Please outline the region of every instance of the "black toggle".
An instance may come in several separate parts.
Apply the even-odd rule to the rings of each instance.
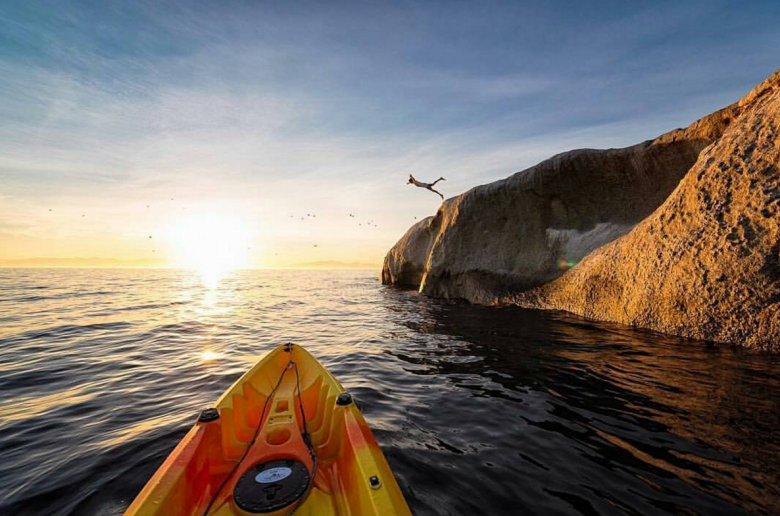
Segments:
[[[342,392],[338,397],[336,403],[339,406],[346,406],[352,403],[353,399],[351,394],[347,392]]]
[[[198,421],[204,423],[211,422],[219,419],[220,417],[219,411],[215,408],[206,408],[199,414]]]

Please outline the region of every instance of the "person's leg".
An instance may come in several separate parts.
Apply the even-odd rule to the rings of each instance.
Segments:
[[[442,177],[440,177],[440,178],[433,182],[430,186],[432,186],[437,185],[435,184],[442,180],[446,180]]]
[[[444,196],[441,193],[429,186],[428,189],[433,192],[437,194],[444,200]]]

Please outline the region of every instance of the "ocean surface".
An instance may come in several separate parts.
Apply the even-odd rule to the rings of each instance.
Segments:
[[[662,515],[780,514],[780,358],[720,348],[539,311],[477,307],[434,300],[379,284],[376,271],[238,271],[217,275],[175,270],[0,270],[0,515],[119,515],[192,424],[199,410],[208,406],[265,352],[288,340],[306,346],[357,397],[415,515]]]

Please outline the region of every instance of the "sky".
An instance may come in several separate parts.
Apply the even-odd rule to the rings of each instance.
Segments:
[[[579,148],[625,147],[682,126],[736,100],[780,66],[780,1],[637,2],[535,1],[494,2],[194,1],[0,1],[0,264],[41,263],[124,265],[280,267],[336,262],[376,265],[414,221],[435,213],[441,202],[436,195],[405,184],[409,173],[424,181],[444,176],[440,190],[448,197],[524,169],[556,153]]]

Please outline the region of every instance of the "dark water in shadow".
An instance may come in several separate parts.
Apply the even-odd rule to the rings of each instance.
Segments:
[[[374,272],[241,271],[217,279],[181,271],[0,270],[0,515],[119,515],[193,422],[194,414],[215,399],[263,353],[288,339],[307,346],[357,397],[416,516],[494,514],[780,514],[780,359],[592,323],[560,314],[448,304],[379,285]]]

